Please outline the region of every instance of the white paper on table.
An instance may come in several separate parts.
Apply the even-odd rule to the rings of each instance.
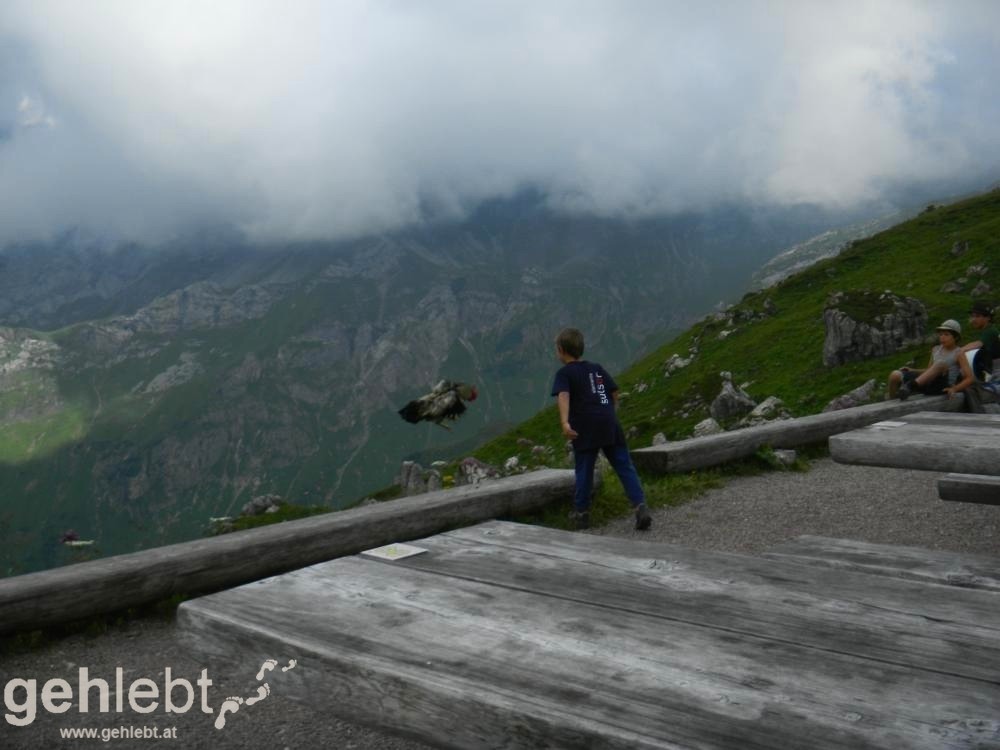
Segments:
[[[397,560],[427,552],[426,549],[403,543],[395,543],[372,549],[363,551],[361,554],[380,559],[391,560]]]

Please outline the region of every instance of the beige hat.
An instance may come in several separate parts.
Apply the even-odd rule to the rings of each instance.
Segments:
[[[945,330],[954,333],[957,338],[961,336],[961,326],[956,320],[952,319],[946,320],[935,329],[939,331]]]

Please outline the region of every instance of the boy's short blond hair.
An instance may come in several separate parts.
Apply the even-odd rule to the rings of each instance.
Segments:
[[[557,337],[556,342],[560,349],[568,355],[574,358],[581,358],[584,352],[584,338],[582,332],[574,328],[566,328],[561,331]]]

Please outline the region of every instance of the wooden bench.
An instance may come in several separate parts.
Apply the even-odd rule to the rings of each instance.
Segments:
[[[676,473],[714,466],[748,457],[764,446],[775,448],[793,448],[821,442],[833,435],[884,420],[895,419],[920,411],[957,411],[962,408],[963,400],[937,396],[917,395],[906,401],[887,401],[793,419],[776,421],[761,425],[631,451],[635,465],[644,470],[661,473]]]
[[[853,540],[803,535],[775,547],[763,554],[766,558],[836,569],[901,578],[937,584],[981,589],[1000,592],[1000,557],[927,549],[908,546],[876,544]]]
[[[920,412],[829,437],[830,456],[836,461],[844,463],[922,470],[983,475],[1000,475],[1000,415],[984,414],[947,414],[931,412]]]
[[[959,502],[1000,505],[1000,476],[979,475],[973,474],[950,473],[938,480],[937,484],[939,497],[943,500]]]
[[[254,665],[266,658],[297,665],[284,676],[274,673],[268,700],[301,699],[324,711],[372,724],[442,747],[572,747],[742,750],[779,748],[940,750],[995,747],[1000,729],[1000,610],[995,593],[773,560],[494,522],[414,541],[426,553],[391,563],[354,555],[181,604],[177,618],[186,643],[211,665]]]

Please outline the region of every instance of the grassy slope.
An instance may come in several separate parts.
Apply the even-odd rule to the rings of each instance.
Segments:
[[[619,415],[625,429],[632,428],[631,447],[647,446],[658,431],[675,440],[690,436],[692,426],[708,416],[707,406],[721,389],[720,371],[732,371],[735,383],[751,383],[746,389],[758,402],[771,395],[781,398],[795,416],[818,413],[830,400],[873,378],[883,385],[889,371],[911,359],[924,366],[931,342],[885,357],[827,369],[821,360],[824,337],[823,313],[828,297],[835,292],[885,291],[920,299],[927,306],[930,328],[945,318],[959,319],[968,335],[967,311],[978,276],[969,277],[960,293],[941,292],[942,284],[965,276],[968,267],[981,264],[990,268],[984,279],[995,292],[1000,288],[1000,191],[996,191],[945,207],[926,211],[916,218],[855,244],[837,257],[819,263],[769,289],[747,295],[729,312],[760,311],[769,299],[778,312],[761,320],[736,324],[736,331],[722,340],[718,336],[727,324],[709,317],[616,376],[624,396]],[[473,455],[500,466],[509,456],[518,456],[523,465],[537,464],[529,444],[549,446],[548,465],[569,465],[554,406],[549,406],[513,430],[480,447]],[[716,481],[721,472],[702,472],[700,477],[646,478],[653,487],[653,505],[668,502]],[[597,500],[597,520],[626,509],[616,481],[609,482]],[[692,364],[665,378],[663,365],[674,353],[686,357],[693,342],[698,342],[699,354]],[[693,396],[701,396],[705,404],[686,417],[678,416]],[[953,245],[968,241],[969,250],[957,258],[950,253]],[[601,352],[587,352],[599,362]]]

